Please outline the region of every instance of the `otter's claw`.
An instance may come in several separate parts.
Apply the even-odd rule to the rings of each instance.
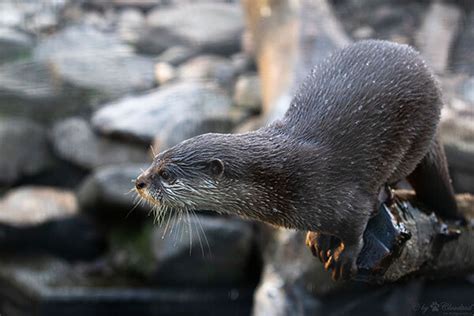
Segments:
[[[316,232],[308,232],[306,238],[306,244],[311,250],[314,256],[318,257],[324,265],[325,270],[332,270],[332,278],[335,280],[342,279],[346,280],[349,279],[356,274],[357,270],[356,261],[357,255],[356,255],[344,248],[344,246],[338,238],[336,237]]]
[[[332,269],[332,278],[336,281],[340,279],[347,280],[351,279],[357,272],[357,268],[356,261],[357,256],[354,256],[353,253],[346,250],[344,250],[344,246],[342,243],[338,248],[334,250],[333,255],[329,259],[325,265],[326,270]]]
[[[340,240],[333,236],[320,233],[316,232],[311,232],[311,231],[307,233],[306,240],[306,244],[312,252],[314,256],[318,257],[324,265],[329,260],[332,255],[334,250],[340,245]]]

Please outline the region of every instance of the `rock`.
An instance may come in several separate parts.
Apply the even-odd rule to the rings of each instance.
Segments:
[[[468,104],[467,108],[468,106],[474,113],[474,76],[473,76],[463,82],[459,90],[460,93],[464,101],[465,100]]]
[[[173,46],[168,48],[164,51],[156,58],[157,62],[161,62],[170,64],[176,66],[180,64],[197,55],[199,53],[194,49],[189,47],[183,46]]]
[[[48,187],[33,187],[27,186],[9,191],[0,201],[0,223],[17,226],[27,226],[35,225],[55,219],[67,217],[77,214],[78,210],[78,206],[76,198],[72,192],[55,189]]]
[[[2,256],[0,263],[0,280],[2,295],[2,303],[0,307],[0,314],[12,316],[10,312],[14,309],[16,315],[43,316],[84,315],[84,311],[91,315],[115,315],[119,316],[130,315],[202,315],[217,316],[221,315],[234,316],[249,315],[252,301],[252,288],[165,288],[160,286],[150,287],[147,280],[138,280],[135,276],[117,272],[112,272],[100,262],[82,263],[69,263],[54,257],[9,257]]]
[[[193,80],[206,80],[215,82],[221,86],[226,87],[230,87],[232,84],[236,75],[236,71],[233,66],[232,62],[228,59],[223,57],[212,55],[201,55],[190,60],[180,66],[178,70],[179,78],[184,81]]]
[[[331,280],[329,275],[323,268],[318,259],[314,258],[309,250],[305,246],[305,233],[280,229],[273,232],[264,254],[264,268],[261,280],[254,297],[253,315],[257,316],[264,315],[276,315],[280,316],[297,314],[306,315],[317,314],[317,309],[321,303],[316,296],[330,293],[340,287],[340,282],[336,283]]]
[[[98,0],[84,0],[84,5],[95,8],[104,9],[108,8],[113,7],[120,9],[133,9],[148,10],[158,5],[163,4],[164,0],[112,0],[108,1]]]
[[[163,62],[162,62],[155,64],[155,75],[157,82],[161,85],[174,80],[176,77],[176,72],[175,68],[171,65],[167,63]]]
[[[374,34],[374,30],[369,26],[365,25],[358,28],[353,32],[353,37],[359,40],[372,38]]]
[[[165,227],[157,228],[154,233],[152,245],[157,267],[153,279],[158,284],[183,285],[190,286],[207,285],[205,286],[230,285],[234,286],[246,282],[246,271],[249,267],[253,240],[252,228],[249,223],[237,219],[203,216],[191,216],[187,219],[191,222],[185,223],[183,219],[178,225],[182,227],[175,227],[175,232],[166,231]],[[191,237],[188,228],[192,230]]]
[[[143,204],[137,204],[139,199],[134,190],[133,180],[142,172],[140,171],[147,168],[149,164],[120,164],[96,169],[80,186],[77,193],[78,201],[81,209],[88,212],[92,212],[94,216],[107,220],[108,222],[129,220],[129,216],[135,216],[142,217],[150,211],[151,207]]]
[[[453,48],[451,63],[452,69],[457,72],[464,73],[474,77],[474,55],[472,52],[473,49],[472,44],[474,41],[474,11],[472,11],[466,15],[462,22],[460,34],[457,38]]]
[[[237,81],[235,86],[233,99],[235,104],[236,105],[252,112],[260,112],[262,108],[261,89],[260,80],[257,75],[244,75],[239,77]]]
[[[103,251],[105,245],[103,237],[94,223],[78,214],[78,205],[75,195],[69,191],[60,190],[49,187],[39,187],[28,186],[15,189],[8,192],[0,201],[0,252],[12,254],[41,253],[48,253],[71,260],[87,260],[95,257]]]
[[[243,18],[240,6],[237,4],[223,3],[194,3],[185,5],[159,8],[153,10],[148,14],[147,19],[148,29],[144,33],[137,45],[138,50],[149,53],[160,53],[170,46],[181,45],[192,47],[200,52],[205,53],[230,54],[239,50],[240,40],[240,36],[243,29]]]
[[[430,7],[417,34],[416,39],[417,45],[421,52],[435,72],[440,73],[444,73],[447,69],[449,61],[449,55],[452,49],[452,45],[460,25],[461,20],[461,11],[457,6],[450,4],[438,2],[432,2]]]
[[[179,118],[180,119],[173,118],[174,121],[170,121],[166,127],[154,138],[153,147],[157,152],[171,147],[187,139],[201,134],[214,132],[217,133],[228,133],[232,131],[235,126],[245,118],[244,113],[234,112],[225,115],[221,115],[214,113],[208,113],[199,118],[193,117],[192,116]]]
[[[474,164],[472,163],[474,160],[474,127],[472,123],[472,118],[455,115],[447,118],[443,118],[440,129],[441,139],[446,151],[449,166],[457,170],[461,170],[470,174],[474,174]]]
[[[122,99],[111,103],[94,113],[91,124],[102,133],[109,135],[114,135],[150,143],[156,136],[183,121],[200,123],[230,116],[231,102],[230,98],[214,85],[196,82],[194,83],[178,83],[161,87],[146,94]]]
[[[122,42],[113,34],[104,33],[87,26],[71,26],[39,43],[34,52],[35,60],[49,63],[63,80],[77,86],[97,91],[111,97],[116,97],[127,93],[141,91],[152,88],[155,83],[153,69],[154,62],[151,58],[135,55],[131,47]]]
[[[237,53],[231,56],[231,61],[234,68],[237,73],[243,73],[247,71],[251,71],[255,72],[256,68],[255,61],[253,57],[247,54],[242,52],[243,53]]]
[[[453,184],[453,186],[455,190],[455,192],[465,193],[469,193],[474,194],[474,173],[463,170],[453,170],[455,171],[451,173]]]
[[[0,27],[0,64],[5,63],[3,62],[21,58],[27,56],[30,52],[33,46],[33,41],[31,37],[24,33],[11,28]]]
[[[58,156],[77,165],[87,169],[92,169],[110,164],[146,162],[150,160],[146,146],[142,146],[128,143],[121,142],[97,135],[93,131],[88,123],[84,120],[80,118],[71,118],[60,122],[55,125],[52,130],[51,136],[54,149]]]
[[[412,1],[378,1],[366,0],[362,1],[352,0],[339,1],[330,1],[335,12],[345,29],[357,39],[365,38],[370,35],[371,38],[385,39],[407,44],[413,42],[413,36],[421,22],[420,21],[427,10],[426,2]]]
[[[0,252],[6,253],[10,256],[20,254],[23,256],[28,256],[30,260],[34,260],[33,256],[47,254],[73,261],[82,261],[94,259],[103,253],[106,246],[106,242],[104,236],[97,225],[89,219],[81,215],[75,215],[73,216],[55,219],[36,225],[16,227],[7,225],[0,223]]]
[[[143,29],[145,25],[145,18],[143,14],[140,10],[136,9],[129,8],[124,10],[120,12],[118,20],[118,32],[121,39],[128,43],[132,44],[137,42]]]
[[[0,26],[6,26],[26,31],[29,33],[41,33],[50,32],[56,28],[59,22],[59,14],[69,1],[68,0],[48,1],[27,1],[5,0],[0,1],[0,12],[3,12],[0,16]]]
[[[18,180],[23,176],[32,175],[36,174],[46,169],[51,163],[52,158],[48,148],[46,131],[39,125],[31,121],[23,119],[14,119],[0,118],[0,147],[2,152],[0,156],[0,184],[11,184]]]
[[[40,121],[50,122],[58,118],[66,116],[77,112],[84,107],[85,99],[91,98],[90,93],[83,89],[77,89],[59,80],[54,69],[45,63],[22,61],[18,61],[13,63],[8,63],[0,66],[0,114],[28,117]]]

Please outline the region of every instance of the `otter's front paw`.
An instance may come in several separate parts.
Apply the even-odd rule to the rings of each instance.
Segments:
[[[357,274],[357,268],[356,261],[358,253],[349,249],[345,249],[344,244],[340,244],[333,252],[331,257],[325,262],[324,266],[327,271],[332,270],[332,278],[336,281],[340,279],[346,280],[350,279]]]
[[[332,255],[333,253],[341,243],[338,238],[330,235],[314,232],[308,231],[306,238],[306,244],[310,249],[313,255],[319,258],[324,265]]]

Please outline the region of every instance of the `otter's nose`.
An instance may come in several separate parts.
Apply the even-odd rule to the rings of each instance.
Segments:
[[[137,190],[139,191],[145,189],[149,184],[149,182],[148,177],[147,177],[143,174],[142,173],[135,181],[135,185]]]

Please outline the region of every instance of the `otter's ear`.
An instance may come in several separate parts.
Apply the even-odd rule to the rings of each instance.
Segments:
[[[217,159],[212,159],[209,163],[209,169],[211,173],[214,177],[218,178],[222,176],[224,172],[224,164],[221,160],[216,158]]]

